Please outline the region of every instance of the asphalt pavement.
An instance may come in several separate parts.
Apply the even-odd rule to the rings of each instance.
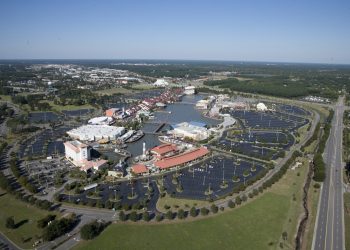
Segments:
[[[322,186],[321,197],[319,204],[316,224],[313,245],[313,249],[318,250],[330,249],[337,250],[341,250],[345,249],[344,234],[344,222],[343,199],[342,169],[344,165],[342,159],[342,136],[344,104],[344,98],[340,97],[335,107],[333,120],[329,138],[326,144],[325,152],[323,156],[326,164],[326,178]]]

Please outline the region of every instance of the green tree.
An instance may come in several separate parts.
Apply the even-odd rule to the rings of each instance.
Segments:
[[[120,221],[126,221],[127,217],[125,213],[123,212],[125,211],[120,211],[119,213],[119,217]]]
[[[142,215],[142,219],[147,222],[150,220],[150,216],[148,212],[146,210]]]
[[[197,215],[197,211],[196,207],[192,207],[190,210],[190,214],[192,217],[196,217],[198,214]]]
[[[177,215],[178,218],[180,219],[184,219],[185,217],[185,211],[183,209],[179,209]]]
[[[207,208],[204,207],[200,209],[200,211],[201,215],[205,216],[208,215],[209,211]]]
[[[129,215],[129,219],[134,222],[136,222],[138,219],[138,215],[136,211],[132,211]]]
[[[15,228],[15,223],[14,218],[12,215],[10,218],[9,216],[6,220],[6,225],[5,223],[6,228],[13,229]]]

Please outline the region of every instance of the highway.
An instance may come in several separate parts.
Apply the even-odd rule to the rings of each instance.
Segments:
[[[342,169],[344,165],[342,161],[342,132],[343,122],[344,102],[344,98],[340,97],[336,105],[329,138],[326,144],[325,152],[323,156],[326,164],[326,178],[322,186],[321,197],[319,203],[313,243],[313,249],[318,250],[330,249],[337,250],[341,250],[345,249],[344,234],[343,194],[342,173]]]

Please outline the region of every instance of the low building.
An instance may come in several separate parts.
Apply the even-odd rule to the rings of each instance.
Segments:
[[[168,157],[174,155],[178,150],[177,146],[173,144],[164,144],[160,145],[151,149],[150,152],[158,158],[160,159],[164,157]]]
[[[131,170],[133,174],[134,173],[136,175],[143,175],[147,173],[149,173],[149,171],[147,167],[143,164],[139,164],[132,166]]]
[[[263,103],[259,103],[256,105],[256,109],[259,111],[267,111],[267,106]]]
[[[163,87],[167,86],[170,84],[164,79],[157,79],[156,82],[153,83],[154,86]]]
[[[207,128],[203,127],[203,124],[201,123],[192,122],[188,123],[189,122],[184,122],[174,125],[173,126],[173,130],[170,130],[169,133],[170,134],[177,138],[183,138],[181,139],[189,138],[196,141],[206,140],[209,136],[209,132]]]
[[[86,141],[97,141],[102,139],[115,140],[126,132],[124,127],[117,127],[105,125],[84,125],[82,126],[71,130],[66,133],[72,138],[81,140]]]
[[[211,101],[204,99],[203,100],[199,100],[196,104],[196,108],[201,109],[208,109],[209,106],[209,102]]]
[[[95,171],[100,170],[106,167],[107,167],[107,161],[102,159],[96,159],[98,160],[85,161],[84,160],[80,166],[80,170],[83,171],[87,172],[90,171]]]
[[[209,154],[209,150],[205,147],[201,147],[194,150],[178,155],[175,156],[162,159],[155,162],[154,165],[158,168],[162,170],[184,165],[193,161],[198,160],[205,156],[205,155]]]
[[[79,165],[83,162],[85,161],[89,161],[91,158],[91,147],[79,141],[76,140],[72,141],[68,141],[64,143],[65,151],[65,157],[75,165]]]
[[[191,95],[195,94],[195,87],[193,86],[186,86],[184,92],[185,95]]]
[[[116,117],[118,112],[121,110],[118,108],[111,108],[107,110],[106,109],[105,113],[107,117]]]
[[[109,125],[113,124],[114,120],[112,117],[107,116],[104,116],[100,117],[96,117],[89,120],[88,123],[90,125]]]
[[[124,169],[126,165],[126,163],[124,162],[119,162],[119,163],[115,165],[112,169],[108,171],[108,176],[111,176],[117,178],[121,178],[123,177],[125,172]]]

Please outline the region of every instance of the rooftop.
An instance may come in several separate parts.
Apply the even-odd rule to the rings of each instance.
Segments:
[[[179,155],[163,159],[155,162],[155,166],[161,169],[165,169],[173,167],[179,165],[189,162],[190,162],[196,159],[204,156],[209,153],[209,151],[207,148],[203,147],[202,147],[192,151]]]
[[[176,145],[170,144],[164,144],[160,145],[151,149],[151,152],[153,152],[160,155],[163,155],[173,151],[176,151],[177,149]]]
[[[140,174],[148,172],[148,170],[146,166],[142,164],[138,164],[133,166],[132,167],[132,171],[136,174]]]
[[[78,153],[80,150],[80,148],[84,148],[89,146],[77,140],[73,140],[75,141],[68,141],[64,143],[65,146]]]

